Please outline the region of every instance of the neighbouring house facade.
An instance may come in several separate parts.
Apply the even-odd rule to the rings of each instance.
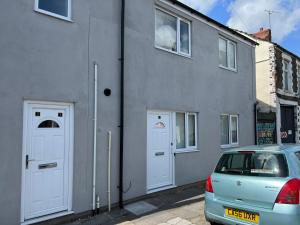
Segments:
[[[258,105],[257,106],[257,138],[258,144],[287,143],[300,143],[300,110],[299,106],[300,100],[300,58],[296,55],[277,44],[272,42],[271,30],[262,28],[260,31],[249,36],[260,44],[256,47],[256,85]]]
[[[4,225],[29,224],[65,216],[79,216],[90,213],[96,207],[106,208],[110,202],[114,204],[158,191],[203,180],[211,173],[220,154],[227,148],[255,144],[255,117],[254,108],[256,100],[255,79],[255,42],[188,7],[174,0],[127,0],[124,11],[124,26],[122,30],[122,1],[116,0],[99,1],[59,0],[48,1],[44,0],[16,1],[4,0],[0,9],[1,36],[0,41],[1,51],[0,100],[2,107],[0,111],[2,128],[0,132],[1,151],[0,176],[0,221]],[[119,106],[123,99],[123,108]]]

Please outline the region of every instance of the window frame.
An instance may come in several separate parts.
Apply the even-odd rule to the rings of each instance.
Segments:
[[[221,35],[219,35],[218,42],[218,52],[220,55],[220,47],[219,40],[221,39],[225,41],[226,43],[226,62],[227,66],[225,66],[220,63],[220,59],[218,59],[219,61],[219,67],[225,69],[232,71],[237,72],[238,65],[237,58],[237,42],[231,40]],[[235,68],[233,68],[229,67],[229,45],[232,44],[235,46],[234,58],[235,62]]]
[[[177,150],[176,144],[177,146],[176,133],[176,129],[174,129],[174,133],[175,141],[174,140],[175,146],[175,153],[181,153],[188,152],[199,151],[198,149],[197,151],[198,141],[198,122],[197,113],[187,112],[175,112],[175,120],[174,118],[175,128],[176,126],[176,119],[177,113],[182,113],[184,114],[185,124],[185,147],[183,148],[178,148]],[[194,116],[195,120],[195,144],[194,146],[190,146],[189,143],[189,128],[188,121],[189,115],[190,115]]]
[[[196,113],[192,113],[188,112],[187,114],[186,112],[186,148],[191,149],[196,149],[197,147],[197,115]],[[190,146],[189,143],[189,116],[194,116],[195,120],[194,122],[195,132],[195,144],[194,146]]]
[[[228,135],[229,139],[229,143],[227,144],[222,144],[222,143],[220,144],[221,148],[226,148],[235,147],[239,146],[239,115],[237,114],[221,114],[220,117],[221,120],[221,116],[227,116],[229,124],[228,130],[229,134]],[[233,142],[232,139],[232,118],[237,118],[237,142]],[[220,139],[221,141],[221,136]],[[221,132],[221,129],[220,130]]]
[[[283,178],[288,177],[290,173],[287,160],[284,154],[282,153],[269,153],[257,152],[252,155],[251,153],[250,153],[229,152],[224,154],[223,155],[220,159],[214,171],[215,173],[222,174],[227,174],[235,176],[256,177],[274,177]],[[255,157],[259,157],[261,155],[267,155],[264,157],[268,157],[268,155],[275,157],[277,165],[279,166],[280,171],[278,174],[272,173],[271,175],[267,175],[270,173],[263,173],[260,171],[252,172],[252,170],[261,170],[260,167],[255,166],[254,161]],[[230,171],[230,170],[235,168],[235,166],[234,167],[232,166],[233,158],[236,157],[240,157],[243,156],[243,160],[237,160],[237,162],[242,162],[242,168],[236,168],[241,170],[240,174],[234,171]],[[230,161],[230,167],[228,173],[226,170],[226,166],[225,168],[225,172],[222,168],[227,164],[227,166]],[[251,155],[251,156],[250,160],[246,155]],[[250,169],[249,173],[241,173],[245,172]],[[247,159],[249,163],[246,163]],[[262,170],[264,169],[263,167]]]
[[[239,119],[238,115],[230,115],[230,127],[229,125],[230,129],[230,144],[233,146],[238,146],[239,144]],[[232,127],[232,119],[234,118],[238,119],[236,120],[237,122],[237,142],[233,142],[232,137],[233,137],[232,134],[232,130],[233,132]]]
[[[58,14],[45,10],[39,8],[39,1],[41,0],[35,0],[34,9],[37,12],[44,14],[60,19],[65,20],[71,22],[72,22],[71,16],[73,15],[71,15],[72,9],[71,11],[72,5],[72,0],[67,0],[68,2],[68,16],[66,17],[67,16],[63,16],[59,14]]]
[[[230,115],[228,114],[221,114],[220,117],[220,122],[219,120],[220,124],[220,140],[221,146],[225,146],[225,147],[229,145],[230,143],[230,131],[229,133],[230,129]],[[227,129],[228,139],[228,144],[222,144],[222,130],[223,132],[222,128],[221,123],[222,125],[222,117],[226,117],[228,125],[228,131]]]
[[[292,87],[291,84],[291,73],[290,69],[291,61],[289,59],[285,58],[283,58],[282,69],[282,73],[283,87],[283,91],[287,92],[291,92]],[[286,83],[285,72],[287,72],[287,77],[288,87],[286,87]],[[285,63],[287,64],[287,68],[285,68]]]
[[[154,44],[155,48],[165,51],[182,56],[186,57],[191,58],[192,54],[192,43],[191,32],[192,24],[190,20],[184,18],[179,16],[174,13],[170,12],[159,7],[156,7],[155,9],[155,13],[154,18],[155,16],[154,25]],[[176,37],[177,41],[176,45],[177,49],[176,51],[173,51],[157,45],[156,42],[156,11],[158,10],[176,18]],[[180,29],[180,22],[182,21],[188,24],[189,30],[189,54],[182,52],[181,51],[180,40],[180,36],[181,32]]]

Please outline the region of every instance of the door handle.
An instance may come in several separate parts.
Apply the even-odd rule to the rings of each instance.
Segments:
[[[28,170],[29,162],[36,161],[33,159],[29,159],[29,155],[26,155],[26,159],[24,160],[26,160],[25,165],[26,163],[26,170],[27,168]]]

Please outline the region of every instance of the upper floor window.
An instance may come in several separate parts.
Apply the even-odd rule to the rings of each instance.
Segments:
[[[70,20],[71,18],[71,0],[35,0],[35,10],[42,13],[63,19]]]
[[[155,46],[172,52],[188,56],[192,55],[191,54],[191,41],[190,22],[178,17],[162,11],[157,9],[155,15]]]
[[[227,39],[220,37],[219,40],[219,64],[220,66],[228,69],[235,70],[237,69],[236,56],[236,43]]]
[[[290,91],[291,89],[291,83],[290,66],[290,62],[287,60],[283,60],[283,89],[286,91]]]

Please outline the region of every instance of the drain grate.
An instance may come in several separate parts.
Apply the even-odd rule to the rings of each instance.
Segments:
[[[130,212],[137,216],[139,216],[149,212],[153,211],[157,209],[157,207],[144,201],[140,201],[140,202],[133,203],[125,206],[125,209]]]

